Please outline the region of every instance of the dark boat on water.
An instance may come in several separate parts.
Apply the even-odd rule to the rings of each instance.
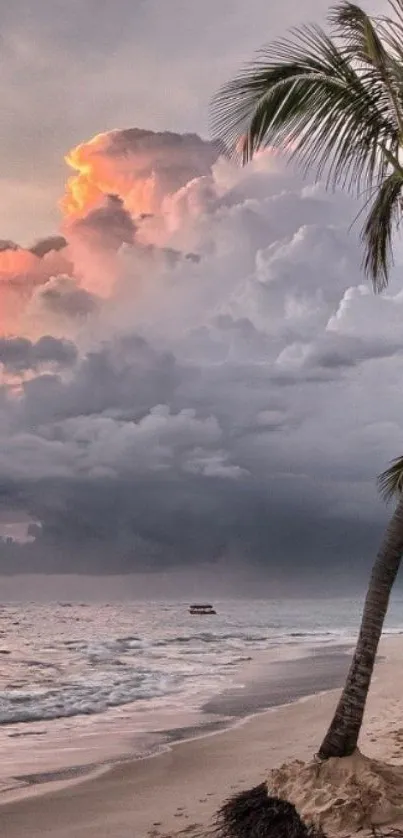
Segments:
[[[189,613],[193,615],[214,615],[217,613],[211,604],[192,604],[189,608]]]

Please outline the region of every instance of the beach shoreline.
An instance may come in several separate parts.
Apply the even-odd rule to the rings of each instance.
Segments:
[[[348,668],[350,645],[309,646],[296,643],[294,647],[259,654],[244,665],[222,690],[204,701],[197,711],[185,710],[172,716],[168,713],[149,711],[149,728],[139,733],[136,729],[136,713],[130,716],[130,708],[124,708],[122,716],[101,714],[74,720],[74,727],[67,737],[45,732],[40,722],[26,729],[20,724],[18,732],[11,730],[7,741],[3,743],[3,761],[0,779],[0,804],[7,800],[18,799],[75,783],[99,774],[121,764],[151,757],[157,757],[177,744],[221,733],[234,728],[266,710],[302,700],[319,692],[326,692],[342,685]]]
[[[95,834],[100,838],[112,835],[122,838],[164,838],[183,834],[193,838],[207,835],[215,812],[224,799],[238,790],[251,787],[263,781],[269,770],[291,759],[309,760],[317,750],[337,700],[339,689],[332,689],[241,718],[236,724],[224,730],[173,743],[158,755],[120,762],[91,776],[82,776],[67,784],[58,782],[29,788],[28,792],[14,793],[14,799],[3,798],[0,807],[0,826],[7,838],[37,838],[44,834],[61,838],[89,838]],[[401,698],[403,682],[403,637],[387,637],[382,642],[369,699],[361,743],[362,750],[373,757],[397,764],[403,762],[403,704]]]
[[[160,754],[116,764],[108,769],[67,782],[58,782],[32,787],[22,792],[15,791],[3,797],[0,806],[0,827],[8,838],[36,838],[45,833],[59,838],[89,838],[95,834],[100,837],[115,835],[121,838],[164,838],[185,833],[192,838],[207,835],[215,812],[224,799],[239,790],[259,784],[266,778],[268,770],[291,756],[306,760],[314,753],[319,741],[319,731],[337,698],[338,690],[333,690],[264,711],[243,719],[223,731],[174,742]],[[295,730],[302,725],[311,731],[302,737],[295,736]]]

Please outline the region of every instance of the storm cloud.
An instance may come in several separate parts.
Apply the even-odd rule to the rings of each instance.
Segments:
[[[103,138],[99,166],[108,150],[106,193],[89,202],[86,184],[81,215],[69,215],[61,248],[41,252],[11,251],[3,271],[3,285],[17,296],[20,333],[1,338],[0,359],[6,373],[0,395],[0,508],[3,519],[20,515],[32,522],[27,543],[1,545],[0,566],[2,573],[29,572],[122,573],[201,566],[246,568],[285,582],[292,568],[309,586],[326,564],[330,586],[361,577],[376,548],[387,514],[376,493],[375,475],[403,448],[400,387],[403,370],[402,295],[396,279],[379,299],[363,281],[357,231],[349,227],[358,210],[354,202],[303,181],[278,155],[263,153],[246,169],[238,170],[200,140],[167,138],[122,131],[123,146],[142,136],[145,184],[153,168],[153,154],[163,174],[153,211],[140,218],[131,204],[133,182],[139,195],[140,175],[128,153],[123,166],[117,133]],[[177,149],[185,148],[183,168],[178,165]],[[189,174],[194,148],[198,151],[194,170]]]

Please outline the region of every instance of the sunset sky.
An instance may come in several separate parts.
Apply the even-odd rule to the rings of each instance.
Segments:
[[[1,0],[1,72],[0,87],[3,112],[1,146],[2,198],[0,212],[2,236],[27,243],[34,237],[48,235],[58,224],[57,203],[67,174],[63,159],[69,149],[98,133],[118,127],[141,127],[153,130],[192,131],[207,134],[207,106],[213,92],[260,44],[306,16],[317,18],[327,7],[325,0],[306,0],[297,6],[292,0],[277,4],[254,0],[250,8],[239,0],[206,0],[202,3],[185,0],[113,0],[21,0],[16,4]]]
[[[358,226],[350,227],[359,207],[351,197],[327,194],[322,186],[306,181],[280,157],[266,151],[243,171],[221,158],[208,136],[208,104],[212,94],[263,44],[294,23],[325,17],[325,0],[278,4],[238,1],[130,0],[21,0],[17,5],[1,2],[1,96],[2,100],[0,240],[0,533],[28,540],[0,548],[0,571],[120,573],[213,564],[283,582],[292,566],[310,581],[326,559],[335,585],[348,567],[358,580],[370,561],[387,514],[376,493],[375,475],[403,450],[402,399],[403,358],[401,244],[396,244],[396,266],[388,292],[376,298],[362,274]]]

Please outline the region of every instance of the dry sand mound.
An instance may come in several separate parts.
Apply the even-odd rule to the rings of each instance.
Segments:
[[[322,828],[326,833],[349,834],[360,829],[393,823],[403,817],[403,767],[390,765],[367,758],[357,751],[350,757],[341,759],[334,758],[323,762],[315,761],[306,764],[297,760],[285,764],[271,772],[268,778],[268,792],[293,803],[304,820]]]

